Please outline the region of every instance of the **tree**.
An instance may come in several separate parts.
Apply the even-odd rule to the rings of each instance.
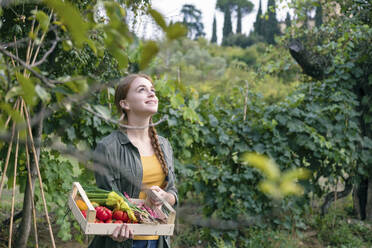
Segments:
[[[232,2],[231,2],[228,0],[217,0],[216,4],[216,8],[219,10],[224,13],[223,35],[222,40],[222,44],[224,44],[224,40],[231,34],[233,33],[232,28],[231,14],[232,8]]]
[[[249,14],[253,9],[253,3],[248,0],[235,0],[233,1],[234,5],[234,8],[237,14],[237,22],[236,33],[239,34],[241,33],[242,29],[242,19],[244,16],[245,15]]]
[[[286,19],[285,20],[286,28],[289,28],[291,25],[291,18],[289,12],[287,12]]]
[[[339,168],[326,176],[337,177],[346,182],[345,191],[353,189],[354,210],[360,219],[372,221],[372,174],[370,169],[372,162],[372,109],[370,103],[372,96],[372,83],[370,73],[372,62],[371,34],[372,30],[370,25],[372,5],[370,1],[363,1],[356,5],[354,1],[336,1],[340,6],[341,14],[326,13],[333,16],[333,20],[324,22],[325,29],[314,29],[306,31],[296,30],[291,36],[291,41],[289,47],[292,56],[303,69],[303,72],[313,78],[312,82],[319,80],[322,85],[328,87],[328,92],[324,93],[326,97],[329,92],[335,92],[339,95],[347,96],[343,101],[348,102],[350,112],[354,118],[346,118],[342,128],[349,128],[349,121],[353,121],[355,130],[352,134],[339,135],[338,139],[347,139],[351,137],[355,141],[350,143],[349,148],[350,152],[346,159],[341,163]],[[337,197],[348,195],[341,192],[331,192],[327,195],[324,206],[326,206]],[[295,1],[296,10],[304,11],[298,6],[302,6],[302,1]],[[326,2],[326,10],[333,11],[335,7]],[[347,173],[347,179],[343,173],[345,169],[351,170]],[[330,47],[331,42],[336,45]],[[328,30],[336,30],[329,33]],[[330,110],[328,116],[332,115]]]
[[[320,27],[322,25],[323,21],[322,6],[320,2],[318,3],[320,4],[316,7],[315,14],[315,25],[316,27]]]
[[[256,33],[260,36],[264,36],[264,20],[262,15],[262,11],[261,0],[259,2],[259,6],[258,11],[256,16],[256,20],[254,24],[254,29],[255,33]]]
[[[211,43],[217,43],[217,30],[216,17],[214,16],[213,24],[212,33]]]
[[[268,15],[268,19],[266,23],[265,24],[265,28],[264,35],[267,42],[267,43],[271,44],[275,44],[275,35],[279,35],[281,33],[280,32],[277,19],[276,16],[276,9],[275,0],[268,0],[267,11]]]
[[[204,30],[204,26],[201,20],[202,18],[202,12],[195,7],[194,5],[190,4],[184,4],[181,9],[181,13],[183,16],[183,23],[188,29],[188,37],[191,39],[197,39],[197,38],[205,35]]]

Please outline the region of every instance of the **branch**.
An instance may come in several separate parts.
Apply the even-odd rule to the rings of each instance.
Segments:
[[[321,207],[321,214],[324,215],[327,213],[330,206],[333,201],[335,201],[335,199],[339,199],[345,197],[351,192],[352,188],[351,177],[349,177],[345,182],[345,188],[343,191],[339,192],[331,192],[326,195],[324,202]]]
[[[94,94],[92,94],[105,88],[113,86],[119,83],[120,79],[118,80],[113,80],[107,83],[98,81],[94,83],[86,93],[82,94],[75,94],[63,99],[61,102],[54,103],[53,105],[48,107],[44,112],[36,114],[30,121],[31,125],[32,126],[33,126],[39,122],[42,117],[47,118],[57,111],[66,106],[66,104],[73,102],[78,104],[83,101],[87,99],[90,95],[94,96]],[[25,128],[25,125],[20,125],[19,128]]]
[[[129,129],[143,129],[154,126],[158,125],[166,120],[167,120],[167,116],[163,116],[158,122],[142,126],[133,126],[127,125],[120,123],[120,121],[113,120],[104,116],[101,115],[95,112],[86,106],[81,107],[88,112],[106,121],[107,122],[117,125],[118,125],[121,127]]]
[[[14,42],[14,41],[10,43],[4,43],[0,44],[0,46],[5,47],[3,48],[18,47],[22,47],[19,45],[29,41],[31,39],[29,38],[23,38],[19,40],[18,40]]]
[[[34,69],[21,59],[10,52],[7,51],[4,47],[0,46],[0,52],[13,59],[20,63],[23,67],[30,71],[34,76],[38,78],[48,86],[48,87],[53,88],[56,86],[53,84],[58,84],[62,83],[62,82],[54,80],[50,80],[48,79],[44,76],[35,71]]]
[[[60,39],[56,31],[54,31],[55,35],[56,35],[56,39],[52,42],[52,46],[51,47],[44,55],[40,60],[34,63],[32,63],[32,66],[37,66],[43,63],[44,63],[47,58],[54,50],[57,44]]]
[[[289,43],[288,48],[292,56],[301,67],[303,69],[303,73],[308,75],[318,80],[320,80],[324,78],[324,70],[327,64],[325,58],[319,55],[314,54],[306,50],[305,49],[302,43],[298,40],[291,40]]]

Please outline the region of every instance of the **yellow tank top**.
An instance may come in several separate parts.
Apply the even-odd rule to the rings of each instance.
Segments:
[[[143,174],[142,183],[148,187],[155,186],[162,186],[165,180],[165,175],[162,168],[160,163],[155,154],[151,156],[141,156],[141,160],[143,169]],[[158,236],[134,236],[133,240],[156,240],[160,237]],[[145,199],[147,194],[141,191],[139,197],[141,199]]]

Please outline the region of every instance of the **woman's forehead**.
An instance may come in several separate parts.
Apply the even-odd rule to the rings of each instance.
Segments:
[[[141,77],[137,77],[133,82],[131,86],[134,88],[136,88],[141,85],[146,85],[144,86],[152,87],[153,85],[148,79]]]

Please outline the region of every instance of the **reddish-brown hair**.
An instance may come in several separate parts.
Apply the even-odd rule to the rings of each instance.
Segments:
[[[120,103],[120,101],[126,99],[129,90],[131,85],[135,80],[136,79],[140,77],[144,78],[148,80],[153,84],[152,78],[145,74],[130,74],[121,80],[115,91],[115,98],[114,102],[119,113],[120,114],[125,114],[125,110],[121,108]],[[154,126],[150,126],[149,129],[149,135],[151,142],[152,147],[153,147],[155,154],[159,161],[166,176],[168,175],[168,168],[165,161],[164,155],[161,149],[158,138],[156,130]],[[152,118],[150,118],[150,124],[152,124]]]

